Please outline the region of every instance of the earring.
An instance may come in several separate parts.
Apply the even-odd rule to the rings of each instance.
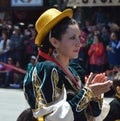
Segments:
[[[56,58],[59,54],[55,48],[53,51],[53,57],[55,57]]]

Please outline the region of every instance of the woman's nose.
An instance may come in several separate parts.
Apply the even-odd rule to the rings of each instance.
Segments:
[[[80,38],[77,38],[76,40],[77,41],[75,42],[80,44]]]
[[[79,37],[77,40],[76,38],[76,42],[75,40],[77,46],[81,46],[82,42],[81,44]]]

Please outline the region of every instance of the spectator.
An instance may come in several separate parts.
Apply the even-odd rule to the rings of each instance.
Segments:
[[[18,26],[14,26],[13,34],[11,36],[12,43],[13,53],[13,57],[16,64],[17,62],[20,63],[21,66],[23,62],[23,54],[24,48],[23,39],[23,35],[21,34],[20,27]]]
[[[6,67],[6,74],[5,79],[5,83],[4,87],[9,87],[9,84],[13,83],[13,79],[14,71],[12,68],[8,67]],[[15,65],[13,64],[13,60],[10,56],[8,59],[8,62],[6,62],[10,65]]]
[[[25,48],[24,59],[25,62],[23,63],[27,64],[28,63],[30,58],[32,55],[36,55],[35,50],[35,37],[36,33],[35,29],[31,28],[33,29],[27,30],[29,29],[25,30],[25,34],[29,34],[26,36],[28,37],[24,39],[24,44]],[[26,33],[26,31],[27,31],[27,32]]]
[[[4,65],[0,64],[0,87],[4,87],[5,81],[4,82],[6,73],[5,66]]]
[[[23,74],[18,71],[14,71],[13,79],[13,83],[11,84],[10,85],[11,88],[16,88],[17,89],[22,88],[23,82],[24,74]],[[16,65],[17,68],[21,68],[19,62],[17,62]]]
[[[101,39],[100,34],[96,34],[95,36],[94,34],[94,43],[92,44],[91,45],[88,51],[89,61],[90,72],[96,73],[100,73],[104,71],[104,69],[106,62],[106,55],[104,46],[102,42],[101,43]]]
[[[30,71],[33,66],[34,68],[34,66],[36,62],[36,56],[32,55],[34,56],[31,56],[30,61],[27,65],[27,71],[29,72]]]
[[[84,69],[86,69],[87,61],[88,57],[87,59],[87,48],[86,48],[87,34],[83,31],[81,29],[80,36],[80,44],[81,42],[80,47],[81,45],[79,52],[78,58],[77,59],[73,59],[69,62],[73,63],[77,63],[81,65]]]
[[[7,62],[8,66],[4,65],[1,65],[1,70],[0,68],[1,72],[1,75],[0,73],[1,77],[1,83],[2,81],[1,86],[2,87],[9,87],[9,84],[12,83],[13,83],[13,76],[14,70],[13,69],[9,67],[9,65],[13,65],[13,59],[10,57],[9,57]]]
[[[2,40],[0,42],[0,61],[7,63],[7,59],[8,59],[10,53],[9,53],[11,49],[12,45],[12,41],[9,39],[7,30],[3,30],[2,33]]]
[[[115,76],[113,80],[113,86],[112,86],[115,93],[114,98],[110,103],[110,110],[107,116],[104,120],[105,121],[120,121],[120,72],[118,72]]]
[[[106,48],[107,54],[108,62],[110,69],[112,69],[116,67],[120,67],[120,39],[119,41],[120,37],[119,39],[119,33],[117,32],[112,32],[111,35],[111,39],[109,43]]]
[[[105,47],[107,46],[110,40],[110,31],[108,26],[103,26],[103,27],[101,31],[101,35],[102,41]]]

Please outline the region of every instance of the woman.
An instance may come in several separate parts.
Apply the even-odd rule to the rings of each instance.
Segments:
[[[80,77],[82,74],[80,67],[73,64],[71,67],[69,64],[69,60],[72,58],[77,58],[79,53],[80,45],[80,31],[78,25],[75,20],[71,19],[73,14],[71,9],[67,9],[62,12],[54,8],[51,8],[43,13],[38,19],[36,23],[36,29],[38,33],[35,41],[38,46],[38,51],[40,56],[44,57],[47,61],[38,62],[35,67],[31,69],[29,73],[26,76],[24,80],[24,92],[27,100],[31,108],[32,108],[33,116],[39,120],[42,118],[46,121],[87,121],[87,118],[91,115],[95,116],[99,115],[101,111],[101,107],[100,107],[102,99],[100,95],[105,92],[108,91],[111,85],[111,81],[107,81],[105,74],[99,74],[94,79],[92,74],[86,79],[86,83],[85,87],[82,85]],[[100,83],[95,83],[98,81]]]
[[[106,47],[107,54],[108,62],[110,69],[111,69],[115,68],[120,67],[120,41],[119,32],[114,31],[112,32],[111,33],[110,37],[111,39],[107,46]]]
[[[94,34],[94,40],[93,45],[92,43],[88,51],[89,60],[90,72],[96,73],[100,73],[104,71],[105,71],[105,65],[107,61],[106,60],[106,55],[104,45],[101,41],[101,37],[100,34],[96,34],[95,36]]]
[[[2,33],[2,40],[0,42],[0,61],[7,63],[8,58],[10,53],[9,53],[11,49],[12,43],[10,39],[9,38],[7,30],[3,30]]]

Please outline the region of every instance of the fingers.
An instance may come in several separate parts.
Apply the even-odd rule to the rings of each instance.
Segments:
[[[89,78],[85,77],[86,85],[92,84],[91,83],[91,82],[94,76],[92,72],[91,72],[89,76],[87,77]]]
[[[114,81],[109,80],[103,83],[103,84],[108,87],[108,88],[112,86],[113,82]]]
[[[98,83],[90,84],[89,87],[89,89],[90,87],[93,92],[96,98],[97,97],[99,96],[103,93],[105,93],[110,90],[110,88],[112,85],[112,81],[108,80],[109,81],[106,81],[102,83]]]
[[[94,78],[91,83],[102,83],[106,81],[107,80],[107,76],[105,76],[105,73],[100,73],[102,74],[97,74]]]
[[[107,81],[103,83],[101,83],[102,85],[101,86],[101,90],[100,88],[101,92],[105,93],[109,91],[111,86],[112,86],[112,81]]]

